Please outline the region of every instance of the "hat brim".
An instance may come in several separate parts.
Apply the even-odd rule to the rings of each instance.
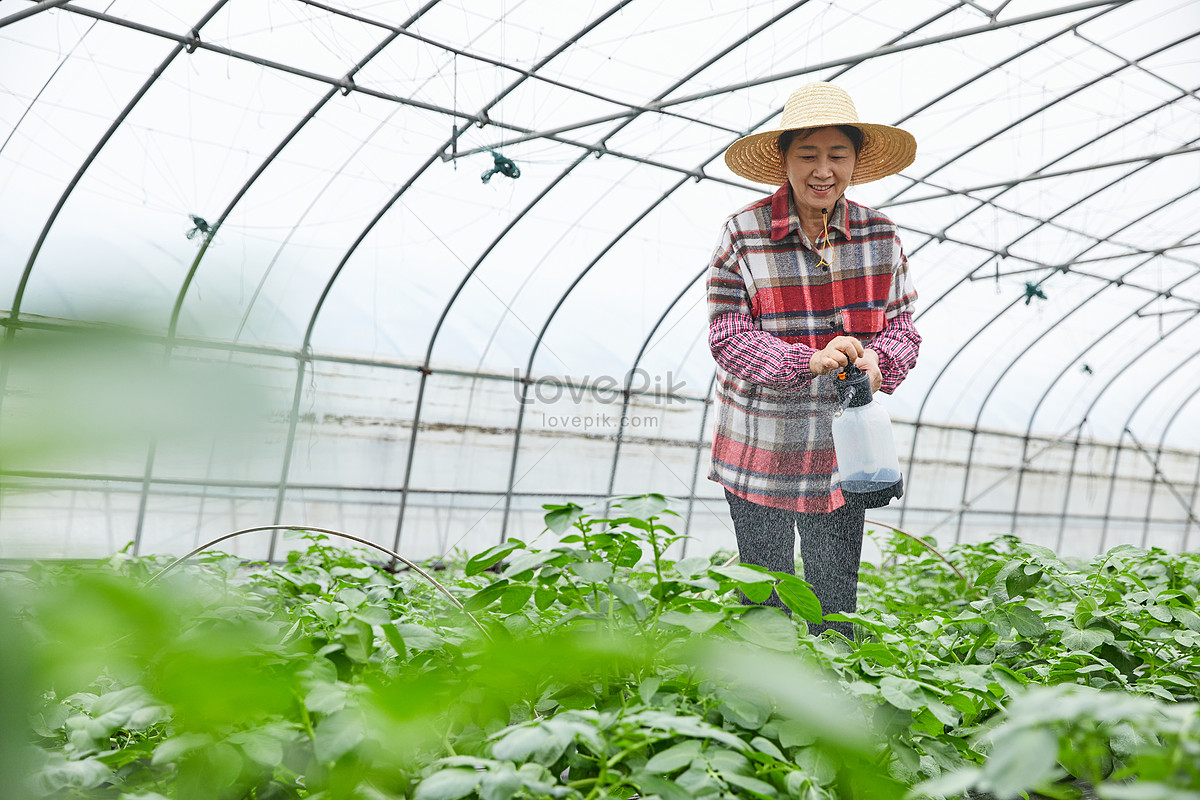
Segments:
[[[863,184],[897,173],[914,163],[916,151],[916,139],[905,130],[896,127],[870,123],[847,122],[825,124],[814,127],[829,127],[846,123],[863,131],[864,143],[858,154],[849,185]],[[777,139],[784,131],[805,129],[794,127],[786,127],[748,135],[731,144],[725,154],[725,162],[733,172],[741,177],[760,183],[779,186],[788,180],[780,158]]]

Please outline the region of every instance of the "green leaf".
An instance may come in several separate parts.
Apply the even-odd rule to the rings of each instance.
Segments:
[[[469,612],[480,611],[498,600],[503,595],[505,588],[511,584],[507,579],[501,579],[479,590],[467,598],[463,603],[464,608]]]
[[[735,691],[718,687],[717,696],[719,700],[718,710],[726,720],[746,729],[757,730],[766,722],[772,711],[771,701],[760,693],[742,689]]]
[[[738,587],[750,602],[755,603],[765,603],[772,595],[774,591],[774,587],[769,583],[738,583]]]
[[[697,795],[673,781],[652,774],[638,774],[637,782],[644,793],[643,796],[656,795],[664,800],[693,800]]]
[[[763,736],[757,736],[752,739],[750,743],[753,748],[758,751],[765,754],[778,761],[787,761],[787,759],[773,741]]]
[[[212,738],[207,735],[195,733],[187,733],[162,741],[155,749],[151,761],[154,766],[176,762],[185,755],[212,742]]]
[[[693,556],[681,560],[675,563],[674,567],[678,574],[685,577],[691,577],[706,572],[710,565],[711,561],[707,558],[697,556]]]
[[[1187,628],[1195,632],[1200,632],[1200,615],[1197,615],[1193,610],[1179,606],[1172,606],[1171,612],[1175,619]]]
[[[365,605],[356,610],[353,614],[353,618],[357,619],[369,625],[384,625],[390,622],[393,617],[392,613],[387,609],[379,606],[371,605]]]
[[[798,752],[795,759],[795,763],[811,776],[818,785],[827,786],[833,783],[837,776],[837,767],[835,761],[819,747],[806,747]]]
[[[659,517],[668,507],[668,502],[664,495],[655,493],[645,495],[623,498],[615,506],[631,516],[643,520],[648,520],[653,517]]]
[[[515,539],[508,539],[506,542],[493,546],[469,559],[464,569],[466,576],[473,576],[486,570],[501,561],[514,551],[525,546],[523,542]]]
[[[720,776],[728,783],[734,786],[765,797],[773,798],[777,796],[777,792],[772,785],[758,779],[735,772],[720,771]]]
[[[686,613],[674,610],[670,610],[660,614],[659,623],[683,627],[694,633],[704,633],[712,628],[724,619],[724,614],[720,612],[714,612],[694,611]]]
[[[926,705],[930,713],[942,724],[949,727],[956,727],[959,723],[959,718],[952,707],[937,700],[930,699]]]
[[[1006,607],[1013,627],[1019,635],[1029,638],[1036,638],[1045,633],[1046,627],[1040,616],[1034,611],[1026,606],[1018,604]]]
[[[909,728],[913,720],[913,715],[910,711],[898,708],[890,703],[883,703],[876,706],[872,716],[873,728],[883,736],[892,737]]]
[[[653,676],[642,681],[638,688],[638,693],[640,698],[644,704],[650,705],[662,682],[661,677]]]
[[[989,586],[996,578],[1005,566],[1005,562],[1001,561],[993,562],[993,563],[979,573],[974,582],[978,586]]]
[[[520,790],[524,782],[521,775],[509,765],[505,764],[498,769],[485,773],[478,789],[481,800],[511,800]]]
[[[1026,593],[1038,583],[1043,575],[1043,571],[1032,564],[1025,564],[1009,573],[1005,580],[1005,587],[1009,598],[1014,598]]]
[[[1147,612],[1155,619],[1160,622],[1171,622],[1174,618],[1169,606],[1155,604],[1147,607]]]
[[[675,772],[687,766],[700,755],[701,747],[701,741],[691,739],[676,744],[654,755],[646,764],[645,769],[650,772],[665,774]]]
[[[1135,656],[1123,648],[1113,643],[1103,643],[1098,651],[1101,658],[1107,661],[1128,678],[1133,678],[1135,670],[1143,663],[1142,659]]]
[[[527,761],[552,737],[551,731],[543,725],[526,725],[511,729],[494,742],[492,746],[492,753],[495,758],[520,763]]]
[[[350,586],[339,591],[336,596],[337,600],[352,609],[362,605],[368,600],[367,595],[363,592]]]
[[[1088,624],[1096,614],[1098,607],[1097,601],[1092,597],[1085,597],[1077,603],[1073,616],[1073,620],[1076,627],[1081,629],[1086,628]]]
[[[1200,800],[1200,791],[1191,790],[1158,782],[1144,781],[1128,784],[1103,782],[1096,787],[1096,794],[1103,800]]]
[[[542,505],[549,512],[544,515],[544,520],[548,529],[557,535],[561,534],[575,523],[581,519],[582,513],[582,508],[574,503],[569,503],[565,505]]]
[[[889,675],[883,677],[880,682],[880,689],[885,699],[899,709],[914,711],[925,707],[928,702],[928,697],[924,689],[914,680]]]
[[[544,585],[537,588],[534,595],[534,601],[535,605],[539,611],[544,611],[550,607],[558,598],[559,592],[557,588],[551,585]]]
[[[1083,630],[1076,628],[1067,628],[1063,633],[1061,639],[1062,645],[1070,650],[1089,652],[1106,643],[1114,642],[1114,635],[1106,629],[1100,628],[1090,628]]]
[[[48,762],[41,766],[36,776],[36,781],[49,793],[59,794],[59,790],[66,789],[80,791],[97,787],[114,779],[113,771],[103,762],[96,758],[69,760],[61,753],[52,753]]]
[[[284,741],[278,736],[269,731],[257,730],[251,730],[230,735],[227,740],[232,744],[239,746],[243,753],[254,762],[262,766],[273,767],[281,763],[284,756]]]
[[[802,720],[790,719],[777,723],[780,744],[786,748],[809,745],[815,742],[820,732],[811,725]],[[907,727],[907,718],[905,724]]]
[[[348,685],[340,682],[331,684],[321,683],[314,684],[305,696],[304,700],[305,708],[312,713],[331,714],[342,710],[346,704]]]
[[[478,771],[454,768],[437,772],[424,779],[418,786],[414,795],[414,800],[456,800],[473,792],[480,783],[482,777]]]
[[[809,583],[795,576],[785,573],[773,573],[779,580],[775,590],[784,604],[802,619],[812,622],[818,622],[822,620],[822,609],[819,601]]]
[[[585,581],[595,583],[607,581],[612,578],[614,573],[613,566],[607,562],[597,561],[589,561],[573,564],[570,569],[581,578]]]
[[[524,608],[534,593],[534,587],[527,584],[509,584],[501,595],[499,609],[501,613],[510,614],[518,612]]]
[[[555,558],[557,554],[550,552],[524,552],[509,562],[502,574],[504,578],[514,579],[521,575],[542,565]]]
[[[444,640],[440,634],[422,625],[410,623],[397,623],[393,625],[384,627],[392,627],[402,637],[402,641],[407,647],[417,651],[429,651],[436,650],[442,647]]]
[[[365,727],[362,718],[352,711],[344,710],[323,719],[317,726],[313,742],[313,751],[317,758],[326,763],[333,763],[363,742],[366,737]]]
[[[769,607],[754,607],[745,612],[742,617],[731,622],[730,627],[743,638],[752,643],[773,650],[788,652],[795,650],[798,644],[797,631],[792,622],[779,610]]]
[[[1010,797],[1037,786],[1051,777],[1057,770],[1058,739],[1052,732],[1043,728],[1020,728],[1004,736],[997,735],[988,758],[984,763],[981,780],[997,797]]]
[[[936,778],[922,782],[913,787],[913,796],[920,797],[955,798],[965,795],[968,790],[976,787],[979,781],[980,769],[972,765],[942,774]]]
[[[738,564],[711,567],[709,572],[728,579],[740,584],[749,584],[766,582],[773,584],[775,580],[771,573]]]

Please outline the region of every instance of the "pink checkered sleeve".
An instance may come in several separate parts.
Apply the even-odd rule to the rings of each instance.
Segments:
[[[888,319],[884,329],[874,337],[866,346],[878,353],[880,370],[883,378],[881,389],[884,393],[891,394],[900,385],[916,362],[919,348],[922,339],[913,324],[911,312],[902,312]]]
[[[793,390],[809,384],[813,376],[808,366],[815,349],[799,343],[790,344],[767,332],[757,329],[751,315],[739,313],[726,313],[711,320],[709,327],[709,345],[715,361],[730,375],[756,384],[780,390]]]
[[[809,370],[809,361],[814,350],[803,344],[791,344],[757,326],[751,313],[750,294],[743,276],[742,252],[738,245],[739,234],[730,220],[723,229],[711,260],[706,288],[709,323],[709,346],[715,360],[730,376],[763,386],[783,390],[792,390],[807,386],[813,377]]]

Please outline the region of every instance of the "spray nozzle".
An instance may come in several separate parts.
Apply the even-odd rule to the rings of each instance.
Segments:
[[[847,408],[864,406],[872,402],[872,393],[868,374],[851,363],[844,367],[838,372],[836,384],[840,403],[839,414]]]

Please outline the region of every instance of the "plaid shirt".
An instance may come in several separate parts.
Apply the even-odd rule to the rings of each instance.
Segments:
[[[911,310],[916,296],[894,223],[876,211],[841,198],[833,207],[829,225],[829,246],[817,250],[802,231],[788,183],[775,193],[729,217],[711,261],[707,287],[710,349],[717,363],[717,408],[710,478],[753,503],[802,512],[829,512],[844,504],[837,474],[832,435],[832,417],[838,401],[832,377],[816,377],[809,370],[810,357],[837,335],[853,335],[878,354],[884,392],[892,393],[915,363],[921,338],[912,324]]]

